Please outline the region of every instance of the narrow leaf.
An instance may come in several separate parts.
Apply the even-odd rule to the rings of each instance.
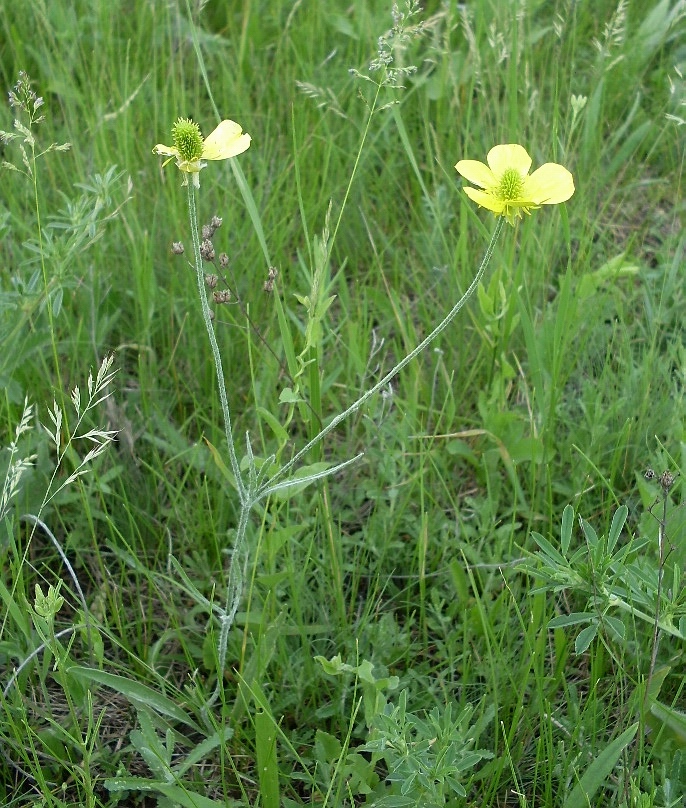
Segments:
[[[259,785],[262,807],[267,808],[279,808],[280,804],[278,768],[276,749],[276,728],[273,717],[266,711],[258,709],[255,714],[256,750],[257,756]]]
[[[553,545],[540,534],[533,532],[532,536],[540,548],[544,557],[542,560],[549,560],[555,565],[565,568],[569,567],[567,559],[554,548]],[[540,553],[538,557],[542,557]]]
[[[593,549],[594,549],[598,546],[599,540],[596,532],[590,523],[582,518],[579,518],[580,524],[588,545]]]
[[[363,457],[361,453],[354,457],[337,465],[333,466],[325,462],[316,463],[299,468],[291,478],[283,482],[272,485],[267,484],[264,488],[260,488],[256,496],[255,501],[271,494],[278,495],[278,499],[286,499],[292,495],[301,491],[310,484],[315,481],[334,474]]]
[[[628,514],[628,508],[624,505],[615,511],[607,540],[607,552],[611,554],[616,544],[626,521]]]
[[[132,791],[159,793],[183,808],[226,808],[227,802],[218,802],[202,795],[188,791],[186,788],[136,777],[128,777],[124,778],[113,778],[106,780],[104,784],[106,789],[111,792]]]
[[[143,705],[160,714],[191,727],[201,733],[200,728],[190,716],[170,699],[147,686],[125,677],[86,667],[73,666],[68,669],[68,674],[79,680],[104,685],[123,695],[135,706]]]
[[[679,746],[686,747],[686,714],[664,704],[658,701],[651,701],[650,708],[650,713],[662,726],[668,728]]]
[[[548,629],[561,628],[582,623],[587,623],[590,621],[595,619],[594,615],[583,612],[577,613],[576,612],[565,615],[561,615],[551,619],[548,624]]]
[[[567,505],[564,509],[562,518],[561,531],[561,546],[562,552],[566,557],[571,543],[574,518],[574,510],[571,505]]]
[[[604,615],[603,621],[606,625],[609,631],[613,636],[615,640],[621,641],[625,639],[626,633],[626,628],[621,619],[608,615]]]
[[[607,746],[590,765],[584,774],[565,800],[562,808],[588,808],[594,795],[611,773],[624,750],[633,739],[639,726],[638,722],[636,722]]]
[[[263,407],[258,406],[256,409],[258,415],[268,424],[279,443],[284,444],[288,441],[288,432],[273,414]]]
[[[205,438],[205,441],[209,449],[215,463],[222,475],[229,483],[232,487],[237,488],[236,483],[235,476],[225,463],[220,453],[214,445],[212,444]]]
[[[575,641],[575,653],[578,655],[585,653],[593,640],[597,634],[597,624],[595,623],[588,626],[580,632]]]
[[[199,744],[180,762],[174,768],[174,772],[179,778],[183,776],[187,770],[195,766],[202,760],[208,756],[215,748],[224,744],[232,737],[234,733],[232,727],[226,726],[220,733],[216,733],[203,741]]]

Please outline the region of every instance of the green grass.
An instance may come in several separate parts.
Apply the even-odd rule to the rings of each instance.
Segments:
[[[686,699],[684,678],[686,523],[681,472],[686,462],[684,308],[685,15],[677,0],[425,2],[391,67],[416,66],[398,89],[364,80],[380,39],[392,23],[390,2],[209,2],[200,13],[183,3],[53,1],[0,5],[0,84],[9,92],[25,70],[45,102],[35,148],[71,143],[36,160],[34,179],[5,169],[0,197],[0,358],[2,446],[11,447],[27,396],[53,440],[30,413],[1,467],[32,457],[5,510],[0,537],[0,803],[9,806],[394,806],[678,806],[686,794]],[[494,218],[467,200],[453,166],[459,159],[482,159],[495,143],[521,142],[537,164],[559,161],[574,173],[576,192],[566,205],[546,207],[502,234],[479,292],[428,349],[308,454],[305,462],[360,460],[337,474],[286,495],[274,494],[252,507],[239,564],[245,581],[223,664],[217,646],[241,507],[229,466],[217,383],[197,293],[185,193],[176,169],[151,153],[179,116],[193,117],[207,135],[216,124],[219,116],[237,120],[254,139],[247,153],[204,169],[197,201],[200,224],[222,216],[213,246],[228,255],[232,304],[214,307],[238,456],[247,475],[246,432],[256,456],[282,465],[429,334],[471,283],[490,238]],[[108,400],[86,407],[87,379],[112,352],[117,373]],[[329,304],[313,319],[302,302],[318,273]],[[77,437],[90,428],[107,449],[72,481],[93,441]],[[35,600],[58,584],[64,602],[53,618]],[[0,158],[24,168],[18,141],[4,143]],[[73,387],[80,389],[85,426],[74,434]],[[647,467],[677,475],[673,487],[643,477]],[[11,133],[18,111],[2,106],[0,129]],[[55,437],[53,399],[68,421]],[[264,291],[270,265],[279,269],[273,293]],[[299,393],[293,406],[280,399],[287,387]],[[170,254],[173,241],[185,243],[184,256]]]

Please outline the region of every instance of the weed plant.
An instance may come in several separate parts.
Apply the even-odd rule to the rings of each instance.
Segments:
[[[153,2],[38,2],[0,4],[0,82],[10,95],[1,110],[0,307],[2,414],[0,576],[0,804],[10,806],[400,806],[683,806],[686,792],[684,642],[686,635],[685,389],[683,196],[686,8],[681,0],[484,0],[428,2]],[[555,161],[573,172],[576,191],[567,204],[535,210],[511,226],[469,201],[454,166],[508,142],[524,144],[535,166]],[[151,152],[181,116],[210,132],[224,117],[238,121],[253,138],[249,150],[201,171],[199,190]]]

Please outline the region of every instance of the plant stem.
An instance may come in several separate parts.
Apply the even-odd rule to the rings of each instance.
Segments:
[[[646,682],[646,699],[648,694],[649,689],[656,667],[659,644],[661,635],[660,628],[660,619],[662,588],[666,558],[666,526],[669,494],[668,489],[662,491],[663,502],[662,503],[662,515],[658,522],[658,549],[659,553],[658,576],[658,581],[656,595],[656,602],[650,665]]]
[[[211,315],[207,298],[200,247],[195,196],[195,191],[192,181],[188,181],[188,205],[198,291],[204,320],[213,355],[225,428],[225,434],[232,471],[234,475],[241,505],[250,508],[250,497],[242,478],[236,453],[230,413],[220,352],[211,319]]]
[[[338,415],[299,451],[280,469],[268,480],[259,487],[255,493],[255,502],[270,493],[276,483],[297,465],[315,445],[319,443],[344,420],[359,409],[366,401],[384,387],[408,364],[430,344],[452,321],[476,290],[490,261],[497,241],[505,221],[503,217],[498,217],[492,236],[479,268],[470,286],[437,327],[379,381],[361,396],[343,412]]]
[[[218,669],[217,684],[213,693],[205,706],[205,709],[214,704],[219,695],[222,681],[222,673],[225,667],[227,653],[229,633],[233,625],[243,591],[243,581],[242,558],[250,512],[252,508],[252,502],[246,501],[241,503],[240,515],[235,537],[234,546],[231,556],[224,609],[220,620],[219,639],[217,645]]]

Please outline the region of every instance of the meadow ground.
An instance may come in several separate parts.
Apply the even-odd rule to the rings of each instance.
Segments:
[[[686,630],[685,385],[684,134],[686,130],[686,5],[683,0],[427,0],[423,5],[362,0],[38,0],[0,3],[0,79],[7,102],[0,108],[0,360],[3,486],[0,501],[0,802],[3,806],[213,808],[220,806],[561,806],[683,807],[686,790]],[[553,161],[572,171],[574,196],[508,222],[468,199],[457,161],[484,160],[495,144],[522,144],[537,167]],[[199,190],[152,148],[171,141],[178,117],[192,118],[207,136],[223,118],[235,120],[252,139],[249,149],[202,169]],[[390,374],[472,288],[475,292],[434,340],[395,374]]]

